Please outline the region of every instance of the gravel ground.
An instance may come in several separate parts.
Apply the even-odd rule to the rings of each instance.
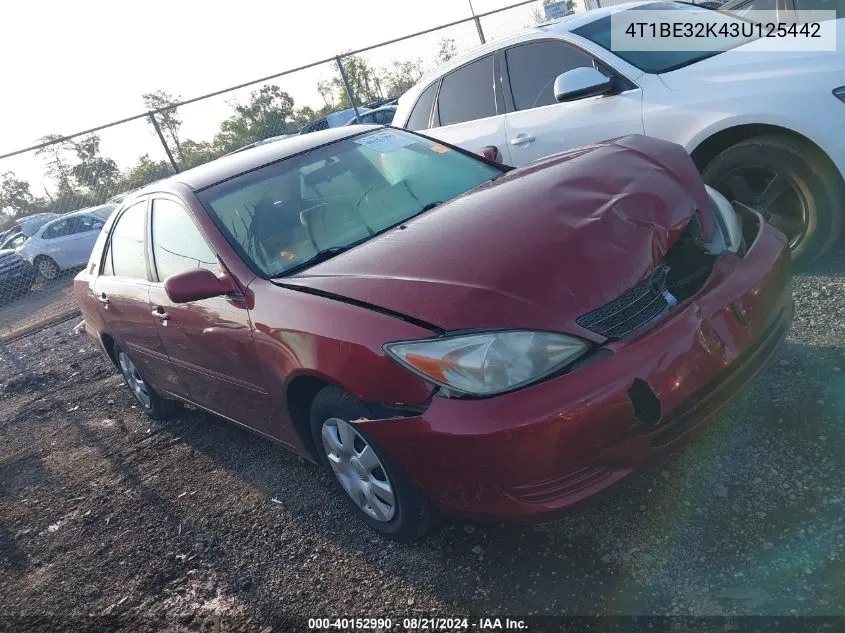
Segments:
[[[528,614],[845,615],[845,452],[845,252],[839,251],[814,273],[795,278],[797,316],[789,338],[773,364],[730,409],[659,466],[629,478],[608,495],[559,521],[533,526],[446,522],[420,545],[399,545],[382,540],[355,521],[318,468],[263,439],[193,410],[165,423],[152,423],[139,413],[116,372],[98,355],[85,336],[71,334],[72,321],[11,344],[32,372],[30,377],[13,376],[10,366],[0,366],[0,621],[15,622],[18,615],[63,615],[49,624],[54,629],[79,630],[80,618],[102,613],[135,618],[125,630],[221,630],[217,616],[222,616],[228,630],[306,630],[304,618],[319,616]]]

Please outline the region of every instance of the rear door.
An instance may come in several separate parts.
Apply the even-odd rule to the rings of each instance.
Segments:
[[[156,329],[156,323],[150,309],[149,296],[150,285],[146,252],[147,199],[143,199],[122,212],[113,226],[98,274],[91,287],[107,332],[124,348],[145,377],[156,389],[181,395],[185,394],[183,380],[170,364],[162,342]]]
[[[521,44],[505,49],[503,55],[506,68],[504,94],[510,112],[505,117],[506,133],[513,165],[521,166],[543,157],[569,149],[629,134],[642,134],[644,130],[642,119],[642,91],[635,85],[578,47],[559,40],[543,40]],[[555,100],[553,87],[556,78],[561,74],[578,67],[594,67],[607,76],[616,75],[621,88],[618,94],[588,97],[575,101],[559,103]]]
[[[496,81],[497,60],[495,54],[490,54],[452,71],[423,92],[410,116],[407,128],[413,130],[425,120],[427,104],[433,105],[428,118],[429,129],[424,133],[477,153],[488,147],[496,147],[502,162],[511,163],[505,131],[505,107],[500,83]]]
[[[252,326],[244,299],[237,297],[219,297],[183,304],[170,302],[163,284],[169,276],[201,267],[218,274],[223,271],[217,257],[193,220],[190,213],[177,197],[156,196],[152,203],[151,228],[150,233],[154,280],[150,287],[150,307],[160,336],[171,362],[188,383],[191,401],[213,412],[268,434],[279,434],[273,423],[279,420],[264,384],[264,378],[256,354]]]

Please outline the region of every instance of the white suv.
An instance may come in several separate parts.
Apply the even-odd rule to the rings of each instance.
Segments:
[[[706,181],[731,199],[756,208],[787,235],[795,259],[802,265],[810,262],[831,246],[841,231],[845,199],[845,19],[822,23],[822,30],[836,26],[837,52],[764,52],[759,40],[725,52],[610,52],[611,13],[647,5],[643,2],[620,5],[566,18],[484,46],[426,76],[400,99],[393,125],[419,131],[518,167],[557,152],[629,134],[646,134],[679,143],[690,152]],[[683,3],[663,2],[649,6],[712,13],[712,19],[732,20],[736,18]]]

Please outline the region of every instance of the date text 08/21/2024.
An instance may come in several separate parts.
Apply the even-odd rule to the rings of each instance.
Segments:
[[[309,618],[308,623],[308,630],[377,630],[384,631],[394,629],[400,631],[429,630],[435,631],[474,630],[527,630],[527,625],[524,620],[497,617],[470,619],[471,618],[414,617],[397,620],[390,618]]]

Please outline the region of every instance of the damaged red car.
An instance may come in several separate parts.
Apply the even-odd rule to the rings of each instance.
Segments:
[[[401,541],[420,537],[441,514],[519,519],[543,518],[603,490],[667,450],[737,395],[771,358],[785,336],[792,317],[790,260],[785,238],[749,208],[736,208],[702,183],[695,165],[680,146],[638,135],[563,153],[519,170],[499,165],[450,145],[397,129],[359,126],[295,137],[219,159],[133,193],[109,219],[87,267],[75,280],[87,330],[121,372],[141,407],[154,418],[168,416],[180,400],[252,429],[325,466],[353,511],[374,530]]]

